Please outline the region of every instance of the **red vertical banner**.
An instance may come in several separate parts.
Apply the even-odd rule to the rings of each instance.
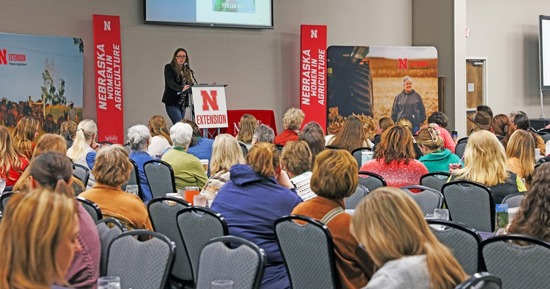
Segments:
[[[300,108],[305,114],[304,124],[310,121],[316,121],[326,130],[326,124],[327,108],[326,103],[327,97],[327,76],[326,72],[327,64],[327,29],[325,25],[301,25],[301,32],[300,69]]]
[[[120,22],[119,16],[97,15],[93,15],[94,55],[95,84],[96,90],[96,106],[99,141],[107,141],[120,144],[124,143],[124,135],[123,122],[124,121],[123,108],[122,58],[121,45]]]

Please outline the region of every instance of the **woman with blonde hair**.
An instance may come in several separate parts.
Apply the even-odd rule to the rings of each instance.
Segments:
[[[328,141],[327,145],[335,146],[341,149],[345,149],[351,153],[354,149],[365,147],[372,148],[373,146],[372,142],[367,138],[363,128],[363,124],[359,118],[353,115],[347,117],[343,127],[333,138]]]
[[[274,144],[280,146],[284,146],[287,141],[296,140],[298,139],[298,132],[304,120],[305,116],[304,112],[300,109],[295,108],[291,108],[285,112],[283,119],[283,123],[284,131],[280,134],[276,136],[274,140]]]
[[[29,161],[27,157],[19,152],[13,145],[12,138],[8,130],[5,126],[0,126],[0,157],[0,178],[4,179],[6,183],[6,186],[13,186],[18,180],[23,173],[25,169],[28,165]]]
[[[91,200],[99,206],[102,212],[104,217],[114,217],[124,222],[127,227],[134,229],[143,229],[152,230],[152,226],[149,219],[147,210],[144,204],[138,196],[122,191],[121,185],[126,183],[130,177],[133,165],[130,161],[128,153],[121,145],[114,145],[103,148],[98,152],[95,165],[92,171],[96,177],[97,181],[92,188],[82,193],[80,197]]]
[[[0,264],[0,288],[27,289],[27,288],[40,289],[55,288],[54,284],[68,286],[65,276],[76,253],[80,252],[81,246],[77,237],[79,230],[79,225],[76,202],[67,186],[58,184],[55,192],[46,188],[38,188],[27,194],[15,194],[10,200],[5,208],[0,228],[0,248],[3,260]]]
[[[76,136],[77,127],[77,123],[73,121],[68,120],[63,122],[62,122],[60,126],[60,130],[59,134],[64,138],[67,144],[67,148],[70,148],[72,145]]]
[[[419,147],[423,154],[423,156],[418,160],[425,165],[429,172],[449,172],[449,164],[461,162],[460,158],[449,150],[443,147],[443,140],[440,136],[437,124],[430,123],[427,127],[421,128],[418,133],[416,140]]]
[[[240,119],[239,124],[239,132],[238,132],[236,137],[239,142],[244,144],[249,150],[252,145],[252,141],[254,132],[258,125],[257,119],[252,115],[250,114],[243,114]]]
[[[423,213],[414,200],[403,191],[396,188],[384,187],[377,189],[370,193],[359,203],[352,218],[351,233],[365,249],[374,262],[376,271],[367,285],[364,289],[423,288],[452,289],[468,277],[449,249],[438,241],[425,221]]]
[[[292,213],[311,217],[317,220],[322,220],[328,213],[339,212],[326,224],[333,238],[336,267],[339,276],[340,288],[359,288],[366,285],[373,273],[374,265],[371,258],[359,247],[357,242],[350,234],[351,215],[344,213],[344,199],[353,194],[358,184],[358,169],[357,162],[350,153],[345,150],[324,150],[317,158],[311,179],[311,188],[316,192],[317,196],[302,203],[295,207]],[[288,142],[283,151],[292,143]]]
[[[408,128],[405,128],[398,125],[394,125],[385,131],[382,135],[381,142],[375,147],[374,159],[365,163],[359,170],[373,172],[382,176],[386,181],[388,186],[397,187],[419,184],[421,176],[428,173],[427,167],[419,161],[415,159],[415,155],[413,147],[413,138],[411,133]]]
[[[98,129],[96,123],[90,119],[84,119],[78,124],[76,136],[73,145],[67,151],[67,156],[72,159],[75,164],[79,164],[84,166],[91,170],[94,166],[96,151],[101,147],[96,141]],[[94,173],[90,173],[89,179],[87,184],[84,184],[88,187],[92,187],[95,181]]]
[[[477,182],[489,187],[496,204],[500,204],[506,195],[526,191],[523,181],[514,173],[507,171],[507,167],[506,154],[504,148],[498,140],[496,136],[487,130],[480,130],[470,134],[464,153],[464,168],[460,169],[454,171],[451,180],[465,180]]]
[[[209,201],[213,201],[219,190],[230,178],[230,168],[236,164],[244,164],[245,162],[242,150],[236,138],[228,134],[219,134],[215,139],[212,148],[212,157],[210,163],[210,167],[211,177],[207,180],[205,185],[201,192],[201,194],[205,195]]]
[[[151,117],[148,123],[148,126],[151,137],[149,145],[147,151],[153,158],[160,159],[166,150],[172,146],[172,143],[168,129],[167,130],[165,119],[159,115],[155,115]]]
[[[509,171],[517,174],[521,178],[528,182],[530,181],[534,174],[535,160],[535,141],[531,133],[524,130],[516,130],[511,137],[506,148],[507,163],[507,167]]]
[[[274,222],[279,218],[289,214],[296,205],[301,202],[295,191],[291,190],[292,186],[285,172],[280,170],[278,152],[275,145],[267,143],[258,143],[253,146],[247,155],[247,164],[237,164],[232,166],[230,170],[230,179],[219,191],[211,207],[215,211],[224,216],[228,226],[229,234],[243,238],[255,243],[266,252],[267,261],[261,287],[263,289],[278,289],[291,288],[281,253],[277,244],[274,232]]]
[[[397,125],[404,128],[408,129],[409,132],[413,135],[414,135],[415,132],[412,129],[412,124],[410,120],[406,118],[402,118],[395,124]],[[413,137],[412,139],[413,143],[413,147],[415,154],[415,158],[418,159],[423,155],[423,154],[418,145],[416,142],[416,139]]]
[[[20,152],[30,159],[33,153],[36,144],[34,141],[39,133],[40,125],[39,121],[34,118],[30,117],[23,117],[17,124],[13,133],[13,143],[15,148]]]

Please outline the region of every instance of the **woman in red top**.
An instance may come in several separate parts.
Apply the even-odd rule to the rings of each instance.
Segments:
[[[13,186],[19,178],[29,163],[28,158],[18,152],[13,145],[12,139],[10,134],[6,127],[0,125],[0,178],[5,179],[6,183],[6,186]]]
[[[427,168],[419,161],[415,159],[415,152],[413,146],[413,139],[412,134],[408,128],[398,126],[394,125],[382,133],[381,141],[375,148],[374,159],[364,164],[359,170],[373,172],[382,176],[386,181],[388,186],[400,188],[400,187],[419,184],[420,177],[428,172]]]

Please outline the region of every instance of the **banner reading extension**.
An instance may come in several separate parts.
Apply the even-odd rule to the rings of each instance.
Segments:
[[[301,46],[300,69],[300,107],[305,114],[305,118],[303,124],[313,121],[318,122],[324,129],[326,122],[326,93],[327,89],[326,80],[326,59],[327,31],[326,26],[312,25],[301,25]]]
[[[192,87],[193,100],[195,115],[195,121],[199,128],[224,128],[228,127],[228,122],[225,92],[225,85],[196,85]]]
[[[411,120],[413,133],[424,123],[429,115],[438,110],[438,67],[437,50],[433,47],[393,47],[371,46],[367,47],[355,46],[330,46],[328,50],[328,123],[329,133],[336,133],[346,117],[355,114],[363,121],[363,127],[371,133],[368,137],[372,137],[381,117],[391,117],[395,123],[402,118]]]
[[[81,38],[27,35],[0,33],[0,124],[13,128],[22,117],[32,117],[38,119],[42,125],[43,131],[49,133],[58,133],[60,124],[70,118],[78,122],[82,117],[83,89],[83,44]]]
[[[95,75],[97,122],[99,134],[99,141],[107,141],[120,144],[124,143],[123,118],[123,95],[121,42],[120,31],[120,21],[119,16],[93,15],[94,41],[94,63]]]

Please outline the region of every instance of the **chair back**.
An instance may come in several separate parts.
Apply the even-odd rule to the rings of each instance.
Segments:
[[[97,222],[103,218],[103,215],[98,205],[92,201],[86,199],[82,197],[76,197],[77,201],[79,201],[87,212],[88,212],[94,221],[95,222]]]
[[[412,197],[415,202],[419,205],[425,215],[434,213],[434,209],[441,208],[443,203],[443,195],[438,191],[432,188],[420,185],[411,185],[400,188],[408,194],[408,195]]]
[[[100,276],[106,276],[106,270],[108,251],[109,246],[114,238],[119,235],[125,232],[126,228],[115,218],[105,218],[97,221],[96,226],[99,236],[101,246],[100,265]]]
[[[126,232],[125,232],[114,238],[109,246],[106,270],[108,276],[119,276],[121,280],[121,288],[146,289],[164,289],[173,259],[174,255],[174,244],[165,236],[160,233],[140,229]],[[138,238],[150,238],[145,241],[139,241]]]
[[[481,253],[486,270],[502,279],[503,288],[509,289],[532,288],[549,288],[550,280],[550,244],[541,240],[531,237],[523,235],[517,235],[513,234],[494,237],[486,240],[481,243]]]
[[[455,153],[458,157],[462,159],[464,154],[468,139],[468,137],[464,137],[464,138],[459,139],[455,147]]]
[[[82,182],[85,188],[87,186],[90,175],[90,170],[89,168],[85,166],[80,164],[74,163],[73,166],[73,175],[81,181],[83,181]]]
[[[132,163],[132,171],[131,171],[129,180],[124,184],[121,187],[123,191],[125,191],[127,185],[137,185],[139,189],[139,194],[138,194],[141,199],[143,199],[139,180],[139,176],[137,168],[137,164],[132,160],[130,158],[130,162]]]
[[[207,242],[201,251],[198,266],[196,289],[210,289],[212,280],[233,280],[233,288],[250,289],[256,289],[260,288],[263,275],[266,258],[264,251],[253,243],[245,239],[233,236],[225,236],[215,238]]]
[[[470,276],[467,280],[460,284],[455,287],[455,289],[502,289],[502,282],[500,278],[494,275],[487,272],[478,272],[480,273],[475,273]]]
[[[248,149],[246,145],[240,142],[238,142],[240,146],[244,157],[246,158],[246,157],[248,153]]]
[[[1,194],[0,199],[0,212],[3,212],[9,200],[15,193],[13,192],[5,192]]]
[[[191,282],[194,280],[190,262],[188,256],[183,240],[177,228],[177,215],[179,211],[190,206],[187,202],[181,199],[168,197],[162,197],[151,200],[147,205],[150,220],[155,231],[163,234],[175,243],[176,249],[175,247],[176,253],[174,263],[171,273],[172,276],[181,281],[186,281]]]
[[[290,215],[278,219],[275,223],[275,234],[284,259],[286,268],[289,275],[292,288],[338,288],[338,278],[335,267],[333,242],[332,237],[326,225],[318,221],[308,217],[299,215]]]
[[[508,204],[508,207],[511,208],[520,207],[525,195],[524,193],[513,193],[515,194],[510,194],[505,196],[502,202],[504,204]]]
[[[174,173],[172,167],[168,163],[161,160],[150,160],[144,163],[144,171],[152,194],[152,198],[165,197],[167,193],[172,193],[176,192],[176,187]]]
[[[359,171],[359,184],[360,184],[367,188],[369,192],[371,192],[377,188],[387,186],[387,184],[383,177],[375,173],[366,171]]]
[[[191,265],[193,276],[196,281],[199,257],[202,249],[207,242],[213,238],[220,237],[228,234],[227,224],[224,219],[220,214],[206,208],[198,207],[188,207],[179,211],[177,215],[177,225]]]
[[[366,147],[359,147],[361,148],[354,149],[351,153],[352,155],[356,160],[358,164],[358,165],[359,170],[364,163],[363,160],[363,153],[372,153],[372,148]],[[371,157],[372,159],[372,154]]]
[[[465,271],[469,275],[479,272],[480,268],[479,263],[479,249],[482,238],[475,230],[467,226],[450,221],[429,219],[427,221],[432,231],[439,241],[448,247],[452,252],[454,256]]]
[[[420,181],[420,185],[426,186],[434,189],[440,192],[442,191],[442,186],[449,180],[450,174],[451,173],[445,172],[432,172],[421,176]]]
[[[355,209],[358,204],[369,192],[369,190],[364,186],[360,184],[359,183],[354,193],[350,196],[346,198],[345,199],[345,208],[348,209]]]
[[[455,222],[461,222],[479,231],[486,232],[493,232],[495,224],[495,207],[493,197],[489,189],[481,184],[469,181],[460,180],[447,183],[443,186],[442,191],[446,205],[449,210],[450,219]]]

